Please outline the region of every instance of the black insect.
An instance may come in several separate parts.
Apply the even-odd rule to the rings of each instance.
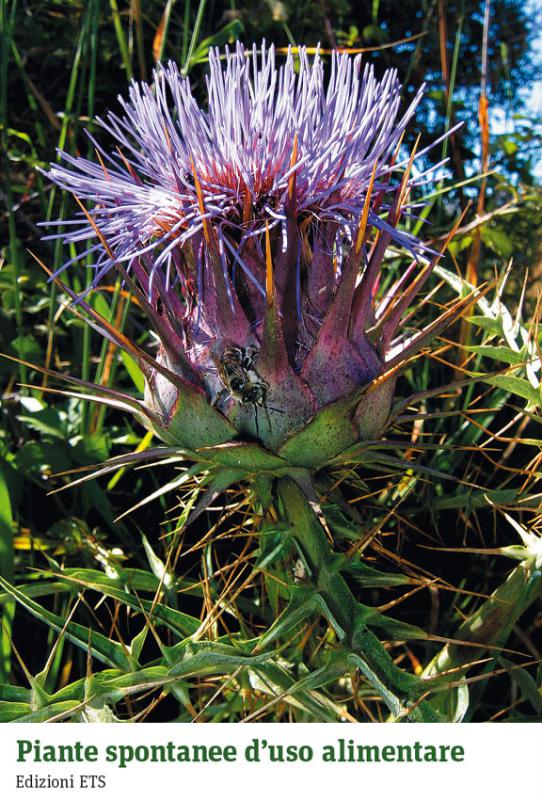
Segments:
[[[255,364],[259,349],[253,346],[243,347],[233,345],[226,348],[221,354],[217,363],[218,372],[225,387],[225,391],[239,403],[252,405],[254,409],[256,432],[259,439],[258,407],[264,408],[265,412],[269,409],[283,413],[278,410],[267,405],[267,393],[269,385],[257,372]]]
[[[258,373],[255,368],[255,361],[258,351],[254,346],[248,347],[230,346],[223,351],[218,362],[218,371],[222,381],[231,396],[239,403],[257,405],[265,405],[268,384]]]

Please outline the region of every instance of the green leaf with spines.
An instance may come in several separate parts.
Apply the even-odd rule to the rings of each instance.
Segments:
[[[68,622],[63,618],[49,611],[22,593],[14,586],[0,576],[0,585],[16,601],[34,616],[58,632],[63,631],[64,636],[86,652],[90,653],[99,660],[112,666],[117,666],[128,671],[133,668],[135,661],[131,659],[122,645],[114,641],[92,629],[74,622]]]
[[[359,584],[365,588],[390,588],[398,586],[407,585],[412,583],[411,579],[405,573],[386,573],[376,569],[367,564],[362,559],[356,560],[345,558],[341,568],[342,572],[354,578]]]
[[[288,467],[288,462],[255,443],[230,442],[225,444],[212,447],[206,447],[198,450],[198,455],[204,460],[229,468],[240,469],[249,473],[272,472],[283,469]]]
[[[110,581],[100,578],[96,578],[92,580],[84,579],[78,579],[72,574],[66,574],[66,581],[76,587],[94,590],[105,596],[117,600],[133,610],[141,612],[142,610],[151,615],[151,621],[155,624],[161,623],[179,636],[183,638],[192,634],[200,627],[201,621],[187,614],[155,600],[148,600],[132,594],[119,588]]]
[[[195,642],[191,641],[174,648],[162,648],[169,665],[169,675],[177,677],[186,677],[193,674],[197,675],[219,673],[233,671],[240,666],[254,666],[265,662],[272,658],[270,654],[251,655],[238,650],[234,647],[217,642],[201,641]]]
[[[278,639],[288,634],[307,618],[317,615],[322,615],[335,630],[340,639],[344,636],[344,631],[336,621],[325,601],[314,588],[290,586],[290,600],[288,606],[265,633],[260,638],[257,649],[262,649],[267,647]]]
[[[31,691],[30,689],[12,685],[13,684],[0,684],[0,701],[5,702],[15,702],[30,703],[31,699]]]

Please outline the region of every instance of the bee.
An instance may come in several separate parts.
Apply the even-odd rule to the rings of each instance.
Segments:
[[[258,410],[259,406],[267,412],[270,407],[266,404],[269,385],[258,373],[255,366],[256,359],[259,351],[255,346],[243,347],[232,345],[224,350],[217,361],[217,369],[225,388],[224,392],[232,397],[240,404],[249,404],[253,406],[255,419],[256,434],[259,439]],[[280,409],[271,409],[278,412]]]
[[[252,346],[248,347],[230,346],[222,352],[217,365],[220,377],[229,394],[238,402],[243,404],[264,405],[269,384],[257,373],[255,366],[255,360],[258,352],[257,348]]]

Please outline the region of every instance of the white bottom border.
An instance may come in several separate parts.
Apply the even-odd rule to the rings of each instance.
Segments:
[[[370,724],[226,724],[26,725],[17,723],[0,725],[1,800],[84,797],[96,800],[154,800],[157,796],[170,798],[197,797],[225,800],[283,800],[299,797],[316,800],[333,798],[339,793],[354,798],[441,800],[504,799],[528,787],[529,798],[542,798],[542,725],[512,724],[404,724],[400,725]],[[177,757],[204,758],[208,761],[177,761]],[[75,758],[73,762],[58,762],[62,756]],[[152,758],[167,758],[167,764]],[[284,762],[271,761],[283,755]]]

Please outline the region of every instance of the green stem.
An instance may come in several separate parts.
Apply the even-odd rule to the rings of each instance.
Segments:
[[[337,632],[341,645],[353,669],[358,668],[381,695],[396,718],[406,715],[413,721],[436,721],[437,717],[427,702],[422,702],[409,711],[421,693],[421,683],[418,678],[397,667],[381,642],[367,627],[368,609],[357,601],[339,570],[340,558],[331,549],[324,529],[303,491],[291,478],[282,478],[278,481],[277,490],[281,505],[280,512],[292,529],[292,534],[307,568],[313,586],[328,612],[327,617]]]
[[[200,0],[197,11],[193,31],[188,50],[188,53],[180,74],[185,78],[190,70],[192,56],[198,39],[207,0]]]

